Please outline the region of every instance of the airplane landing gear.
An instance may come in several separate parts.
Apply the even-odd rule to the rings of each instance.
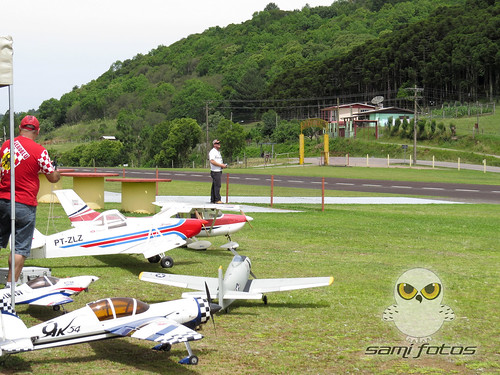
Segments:
[[[161,259],[160,263],[163,268],[169,268],[173,267],[174,263],[173,258],[169,257],[171,256],[166,256]]]
[[[151,263],[156,263],[160,262],[161,258],[161,256],[160,255],[156,255],[152,257],[147,258],[149,259],[147,260]]]
[[[267,305],[268,301],[267,296],[265,295],[263,295],[262,299],[265,305]]]
[[[197,356],[193,355],[192,349],[191,348],[189,342],[186,341],[185,343],[187,351],[188,351],[188,356],[179,361],[180,364],[184,364],[197,365],[199,361]]]

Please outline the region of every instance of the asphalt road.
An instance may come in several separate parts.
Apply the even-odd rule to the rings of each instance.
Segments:
[[[471,203],[479,203],[500,204],[500,185],[489,185],[417,182],[357,179],[332,178],[324,178],[324,190],[355,191],[359,192],[436,197],[440,199]],[[224,184],[229,176],[229,183],[260,186],[271,186],[271,179],[273,179],[274,187],[288,187],[322,189],[322,178],[312,177],[286,176],[256,175],[250,174],[231,174],[230,169],[222,175]],[[212,181],[209,172],[196,172],[168,170],[159,170],[158,177],[176,180],[206,182]],[[114,172],[129,178],[156,178],[156,171],[149,170],[109,168],[75,168],[76,171],[89,172]]]

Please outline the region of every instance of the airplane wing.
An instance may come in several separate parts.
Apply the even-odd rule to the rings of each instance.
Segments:
[[[159,318],[145,324],[138,328],[128,326],[118,326],[108,331],[121,336],[129,336],[132,331],[131,337],[155,342],[175,344],[183,342],[199,340],[204,336],[196,332],[173,320],[166,318]]]
[[[54,293],[56,294],[51,294],[42,296],[22,302],[28,304],[32,305],[45,306],[54,306],[73,302],[75,301],[71,298],[63,295],[59,293]]]
[[[169,274],[163,273],[141,272],[138,279],[145,281],[178,287],[197,290],[204,292],[200,296],[205,296],[205,283],[206,283],[213,298],[217,298],[218,279],[217,278],[182,275]]]
[[[150,238],[147,243],[140,245],[144,247],[143,253],[145,258],[152,257],[159,254],[179,247],[186,244],[186,240],[179,235],[173,232],[163,236],[159,237]]]
[[[252,279],[247,281],[244,291],[250,293],[263,293],[285,291],[317,287],[328,286],[333,283],[333,277],[311,277],[309,278],[293,278],[271,279]]]

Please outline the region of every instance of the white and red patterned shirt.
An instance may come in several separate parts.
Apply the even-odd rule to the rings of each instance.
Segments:
[[[44,147],[27,137],[19,136],[14,139],[16,156],[15,174],[16,202],[32,206],[37,206],[37,196],[39,189],[39,173],[50,174],[55,171],[47,151]],[[0,199],[6,199],[10,200],[10,170],[11,166],[10,151],[10,141],[5,141],[0,150],[1,162]]]

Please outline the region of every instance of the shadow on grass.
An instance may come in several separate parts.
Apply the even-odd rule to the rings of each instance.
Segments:
[[[199,373],[194,368],[187,365],[182,365],[177,362],[187,356],[187,351],[183,351],[184,345],[175,345],[170,352],[156,351],[132,343],[125,340],[114,339],[88,343],[94,352],[94,354],[75,357],[66,356],[62,357],[55,357],[49,349],[42,359],[37,359],[29,361],[23,358],[22,354],[9,356],[0,361],[1,369],[2,374],[31,373],[36,373],[37,366],[42,366],[46,369],[55,368],[69,364],[85,364],[93,362],[99,363],[109,362],[110,370],[114,363],[118,363],[136,370],[151,373],[163,373],[172,372],[176,374],[190,374]],[[202,362],[202,353],[197,351],[193,345],[194,354],[198,356]],[[101,374],[105,372],[105,368],[102,368]],[[104,367],[108,365],[104,363]],[[56,369],[53,373],[57,373]]]
[[[293,309],[320,308],[326,308],[330,307],[330,303],[297,303],[275,302],[269,301],[266,305],[262,302],[252,301],[237,301],[229,306],[229,312],[227,313],[224,311],[217,314],[217,316],[223,316],[227,314],[242,315],[250,315],[254,316],[260,314],[257,312],[246,312],[238,311],[239,308],[249,308],[280,309],[286,309],[284,308]]]

